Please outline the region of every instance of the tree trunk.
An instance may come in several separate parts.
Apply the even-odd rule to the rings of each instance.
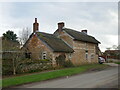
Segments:
[[[16,74],[15,64],[14,59],[13,60],[13,75],[17,75]]]
[[[13,71],[13,75],[16,75],[16,71],[14,66]]]

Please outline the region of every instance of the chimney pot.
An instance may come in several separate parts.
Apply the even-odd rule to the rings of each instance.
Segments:
[[[81,30],[81,32],[85,33],[86,34],[87,34],[87,30]]]
[[[35,22],[37,23],[37,18],[35,18]]]
[[[64,23],[65,22],[59,22],[58,25],[58,29],[60,33],[65,25],[64,24]]]
[[[37,18],[35,18],[35,23],[33,23],[33,32],[35,32],[39,30],[39,23],[37,23]]]

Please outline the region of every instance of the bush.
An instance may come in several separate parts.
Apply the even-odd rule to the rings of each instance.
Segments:
[[[57,67],[63,68],[64,67],[73,67],[74,66],[72,62],[69,60],[66,61],[65,58],[66,60],[66,56],[63,54],[62,54],[57,57],[56,58]]]
[[[3,64],[2,65],[2,75],[13,75],[14,71],[13,71],[15,67],[15,73],[17,74],[28,73],[41,71],[45,70],[52,69],[52,64],[51,60],[46,59],[38,60],[24,59],[19,59],[21,60],[18,59],[14,60],[14,66],[13,64],[13,60],[11,59],[9,60],[2,60]]]
[[[67,60],[66,62],[65,60],[64,67],[74,67],[73,63],[69,60]]]
[[[66,56],[63,54],[62,54],[57,57],[56,58],[56,62],[58,66],[64,66],[65,62],[65,60]]]
[[[13,73],[13,62],[10,58],[9,60],[2,60],[2,75],[12,75]]]
[[[109,63],[113,63],[113,60],[108,60]]]

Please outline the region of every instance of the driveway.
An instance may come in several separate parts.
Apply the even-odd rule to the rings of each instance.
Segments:
[[[114,66],[112,67],[111,67],[107,69],[100,71],[89,72],[82,74],[71,76],[57,79],[49,80],[35,83],[27,84],[19,86],[13,87],[16,88],[118,88],[118,67]]]
[[[103,63],[110,66],[118,66],[118,64],[112,63]]]

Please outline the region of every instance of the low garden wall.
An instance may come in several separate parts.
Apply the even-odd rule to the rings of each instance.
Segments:
[[[44,60],[36,60],[27,59],[19,61],[7,60],[3,60],[2,69],[2,74],[5,75],[22,74],[20,73],[34,72],[40,71],[47,70],[52,68],[52,62],[51,61],[46,59]]]
[[[10,53],[12,52],[7,53],[5,52],[3,53],[2,64],[2,73],[3,77],[5,75],[12,75],[30,72],[35,72],[45,70],[51,69],[52,68],[52,64],[51,60],[46,59],[38,60],[33,60],[24,58],[23,54],[21,52],[17,53],[12,53],[14,52]]]

